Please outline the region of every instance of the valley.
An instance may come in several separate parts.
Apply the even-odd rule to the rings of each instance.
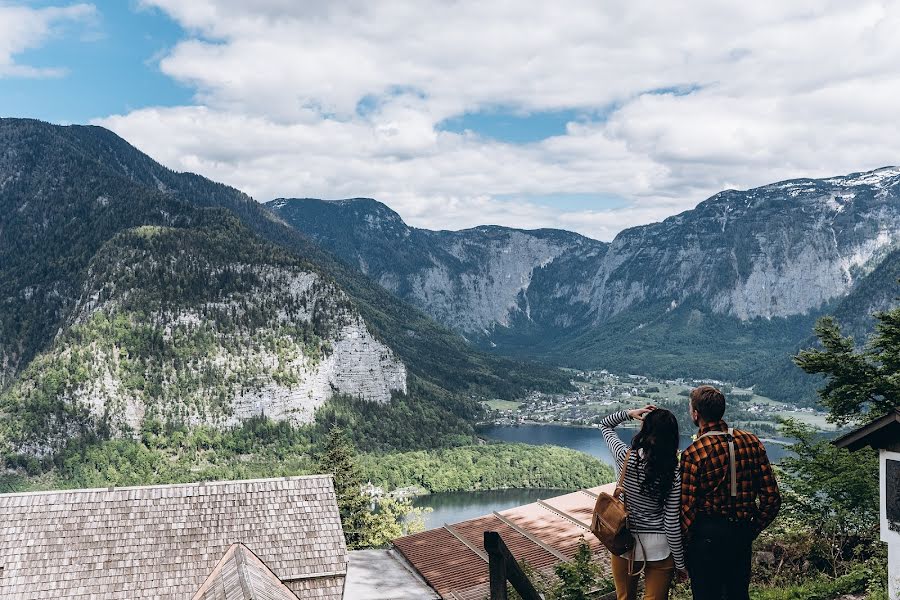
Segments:
[[[0,600],[183,598],[198,600],[570,600],[736,598],[751,600],[900,600],[900,122],[895,98],[900,87],[900,2],[839,3],[381,2],[0,0]]]
[[[823,180],[798,180],[741,192],[728,190],[667,221],[625,231],[608,243],[560,230],[520,230],[488,225],[461,231],[429,231],[410,227],[376,200],[279,200],[263,205],[239,191],[189,173],[169,171],[106,129],[1,119],[0,194],[0,444],[5,468],[1,481],[12,490],[125,485],[313,473],[322,441],[334,427],[349,432],[366,476],[385,489],[413,486],[435,493],[514,488],[565,489],[595,485],[611,478],[604,459],[583,436],[607,412],[652,403],[674,410],[686,434],[685,393],[690,386],[715,377],[729,396],[732,423],[774,438],[779,418],[795,418],[827,432],[830,428],[810,395],[818,383],[790,364],[789,356],[813,342],[812,325],[821,314],[836,314],[859,336],[871,329],[871,312],[890,305],[896,291],[899,171],[891,168]],[[556,427],[549,446],[516,434],[530,427]]]
[[[752,388],[742,388],[726,382],[688,379],[658,379],[637,375],[618,375],[603,371],[570,371],[576,391],[557,394],[533,392],[520,402],[493,400],[483,402],[492,411],[482,425],[499,426],[516,426],[526,424],[549,424],[579,427],[594,427],[605,416],[616,411],[637,408],[650,404],[671,410],[678,418],[682,431],[691,431],[692,425],[686,419],[687,396],[694,387],[705,384],[715,385],[724,391],[729,403],[725,418],[734,426],[749,429],[762,435],[776,436],[779,420],[794,419],[824,432],[836,432],[836,426],[827,421],[827,413],[818,409],[781,402],[756,394]]]
[[[433,231],[409,226],[384,203],[364,198],[333,201],[310,199],[277,199],[266,204],[272,212],[401,299],[412,304],[486,351],[499,355],[581,370],[603,369],[664,379],[690,378],[732,381],[780,402],[812,406],[819,381],[798,371],[788,358],[812,342],[812,326],[822,315],[835,315],[859,338],[872,329],[872,313],[892,306],[900,288],[897,283],[900,260],[900,169],[888,167],[872,171],[822,179],[796,179],[745,190],[724,190],[689,210],[660,222],[626,229],[609,242],[588,239],[572,232],[546,229],[526,230],[489,225],[458,231]]]

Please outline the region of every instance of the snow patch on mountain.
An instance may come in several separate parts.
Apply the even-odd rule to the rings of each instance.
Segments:
[[[894,183],[894,178],[900,177],[900,167],[894,166],[890,166],[871,171],[840,177],[831,178],[823,180],[827,184],[843,187],[864,186],[873,186],[880,187]]]

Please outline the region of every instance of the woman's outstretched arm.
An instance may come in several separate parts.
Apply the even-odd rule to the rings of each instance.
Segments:
[[[623,410],[611,414],[604,418],[600,423],[600,429],[604,437],[606,443],[615,461],[617,471],[621,470],[628,448],[615,432],[615,427],[630,418],[627,412]]]

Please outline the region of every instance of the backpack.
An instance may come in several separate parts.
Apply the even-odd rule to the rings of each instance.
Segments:
[[[643,569],[637,573],[632,573],[635,545],[635,537],[628,528],[628,513],[624,494],[623,483],[631,453],[630,449],[626,454],[623,466],[615,489],[612,495],[602,492],[598,495],[592,516],[591,531],[610,552],[619,557],[631,551],[631,557],[629,561],[629,575],[639,574]]]

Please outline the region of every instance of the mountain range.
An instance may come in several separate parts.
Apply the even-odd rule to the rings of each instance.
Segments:
[[[109,131],[98,127],[57,126],[33,120],[1,119],[0,124],[0,417],[0,437],[5,453],[52,456],[73,443],[98,437],[138,435],[148,425],[171,422],[222,427],[258,414],[308,424],[327,401],[343,403],[346,413],[366,404],[381,404],[383,425],[364,442],[373,447],[437,446],[456,436],[471,435],[471,421],[481,408],[473,397],[515,397],[530,389],[565,390],[570,383],[558,370],[516,362],[480,352],[457,335],[339,261],[243,193],[193,174],[169,171]],[[390,425],[401,422],[407,435],[401,442]]]
[[[656,223],[624,230],[610,244],[559,230],[522,230],[488,225],[462,231],[431,231],[408,226],[387,206],[370,199],[327,201],[311,199],[277,199],[266,204],[270,210],[391,292],[485,348],[501,354],[579,368],[605,368],[634,373],[728,379],[754,385],[785,400],[811,399],[814,380],[791,373],[792,384],[785,386],[790,354],[811,341],[812,324],[822,314],[837,314],[856,335],[864,335],[871,323],[870,312],[888,307],[897,297],[898,245],[900,241],[900,168],[891,167],[825,179],[796,179],[744,191],[725,190],[685,212]]]
[[[168,170],[108,130],[97,127],[53,125],[27,119],[0,119],[0,448],[5,456],[53,457],[96,439],[137,436],[171,426],[224,428],[263,416],[303,426],[350,424],[362,449],[433,447],[471,440],[473,421],[481,414],[480,397],[517,398],[532,390],[570,390],[569,374],[555,367],[600,368],[646,375],[708,377],[746,383],[783,400],[810,401],[815,382],[790,365],[789,355],[809,343],[815,318],[833,313],[858,337],[871,329],[871,313],[895,302],[900,271],[900,169],[889,168],[820,180],[800,179],[743,191],[727,190],[664,222],[628,229],[608,243],[564,231],[484,226],[462,231],[431,231],[408,226],[393,210],[374,200],[278,199],[263,205],[238,190],[196,175]]]

